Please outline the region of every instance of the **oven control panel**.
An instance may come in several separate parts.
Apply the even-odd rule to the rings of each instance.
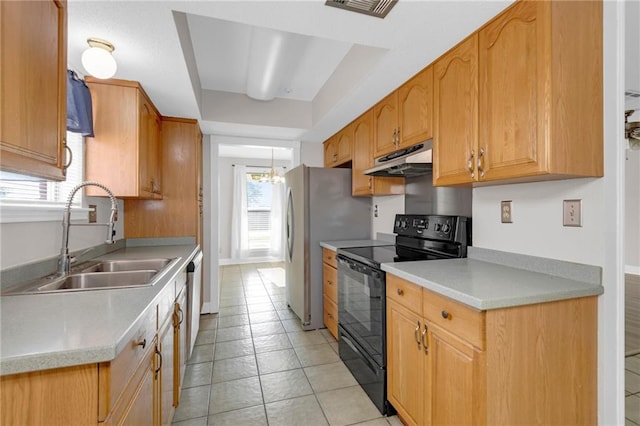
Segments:
[[[397,235],[430,239],[446,240],[455,241],[457,236],[456,231],[461,221],[466,222],[468,218],[457,216],[431,215],[396,215],[394,226],[394,231]]]

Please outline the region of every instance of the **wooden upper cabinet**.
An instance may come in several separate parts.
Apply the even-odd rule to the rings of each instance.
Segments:
[[[374,157],[378,157],[397,150],[398,109],[397,104],[398,95],[396,90],[375,105],[373,109],[374,113]]]
[[[404,178],[400,177],[377,177],[364,175],[363,171],[374,166],[373,149],[373,109],[371,109],[350,124],[353,126],[353,148],[352,171],[352,196],[359,196],[383,195],[400,194],[404,193]]]
[[[87,138],[86,147],[86,167],[85,172],[87,180],[99,181],[109,187],[117,197],[128,198],[144,198],[157,199],[162,198],[160,170],[161,154],[161,128],[160,115],[143,90],[139,83],[125,80],[99,80],[87,77],[86,80],[91,92],[94,118],[94,138]],[[86,195],[105,196],[101,190],[88,186]]]
[[[334,167],[343,166],[352,160],[353,133],[353,129],[348,125],[330,138],[324,142],[324,163],[325,167]]]
[[[424,141],[432,137],[433,72],[431,67],[427,67],[378,103],[374,108],[374,127],[375,131],[373,156],[378,157],[408,146]]]
[[[332,137],[327,140],[323,143],[324,155],[324,167],[334,167],[337,163],[337,147],[336,140],[337,135],[333,135]]]
[[[545,178],[588,176],[603,176],[602,45],[602,2],[517,2],[479,31],[479,77],[480,87],[479,108],[480,114],[479,153],[483,155],[477,161],[479,180],[496,180],[540,175]]]
[[[472,182],[474,178],[474,156],[477,148],[478,126],[478,36],[474,34],[441,57],[434,65],[434,147],[433,181],[437,185],[452,185]]]
[[[433,71],[432,67],[427,67],[400,87],[398,90],[398,149],[417,144],[433,137]]]
[[[53,180],[65,180],[65,164],[64,146],[66,127],[67,10],[65,0],[50,1],[0,1],[0,169]]]
[[[435,63],[434,74],[434,185],[462,185],[480,182],[502,183],[523,182],[603,175],[602,8],[602,2],[546,2],[518,1],[492,20],[471,37],[444,55]]]
[[[192,236],[196,238],[196,243],[202,244],[202,135],[197,121],[192,119],[169,117],[162,117],[161,122],[162,150],[158,155],[161,159],[161,172],[163,179],[163,200],[137,199],[127,199],[124,203],[125,218],[124,231],[126,238],[147,238]]]

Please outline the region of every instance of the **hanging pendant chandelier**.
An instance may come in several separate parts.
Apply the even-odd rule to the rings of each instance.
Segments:
[[[272,184],[277,184],[284,183],[284,177],[277,173],[275,169],[274,160],[274,149],[272,148],[271,168],[269,174],[266,174],[259,180],[263,182],[268,182]]]

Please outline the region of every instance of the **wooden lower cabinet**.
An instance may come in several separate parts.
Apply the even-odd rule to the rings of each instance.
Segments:
[[[597,323],[597,296],[587,297],[520,306],[479,311],[389,274],[387,278],[387,350],[388,398],[406,425],[512,425],[529,424],[552,425],[578,425],[597,424]],[[413,302],[422,299],[421,309]]]
[[[174,332],[172,314],[171,317],[167,318],[160,330],[158,336],[160,360],[159,382],[161,399],[161,425],[170,425],[173,417],[174,409]]]
[[[426,399],[424,393],[424,384],[426,365],[426,358],[422,350],[422,346],[420,342],[420,334],[423,322],[422,317],[390,299],[387,302],[387,351],[388,363],[387,367],[388,381],[388,398],[406,425],[418,426],[424,424],[424,413]]]
[[[327,248],[323,248],[323,321],[325,325],[334,338],[338,339],[338,278],[337,267],[336,252]]]

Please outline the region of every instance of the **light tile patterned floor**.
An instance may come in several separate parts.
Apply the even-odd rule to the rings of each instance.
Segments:
[[[187,366],[180,405],[174,415],[174,425],[188,426],[222,425],[289,425],[293,426],[340,425],[383,426],[402,424],[396,417],[383,418],[339,358],[337,343],[326,330],[302,331],[298,318],[286,307],[283,264],[278,263],[264,263],[221,267],[220,314],[202,316],[196,346]],[[640,408],[640,393],[636,399]]]

